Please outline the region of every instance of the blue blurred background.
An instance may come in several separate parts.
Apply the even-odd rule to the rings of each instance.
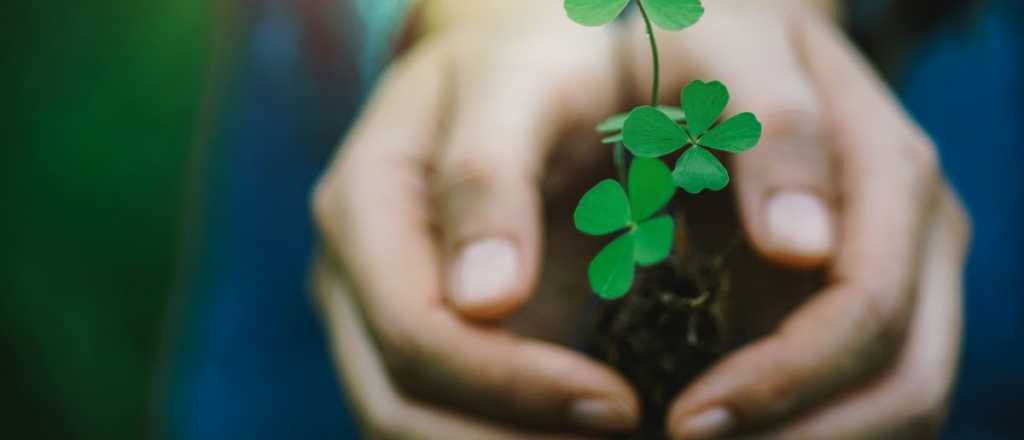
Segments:
[[[4,15],[4,69],[14,102],[0,156],[3,169],[0,266],[0,410],[2,438],[123,439],[155,438],[196,439],[359,438],[331,369],[322,335],[305,293],[305,272],[314,239],[307,207],[309,189],[359,105],[389,47],[389,34],[401,18],[401,1],[284,0],[137,2],[97,0],[85,4],[15,1]],[[937,140],[946,170],[974,216],[976,234],[967,275],[967,328],[963,359],[947,439],[1006,439],[1023,437],[1017,414],[1024,409],[1024,357],[1018,347],[1024,328],[1024,148],[1024,9],[1018,0],[989,1],[976,11],[948,15],[901,38],[899,52],[874,51],[908,108]],[[866,24],[857,30],[868,48],[885,32]],[[868,9],[859,20],[887,23]]]

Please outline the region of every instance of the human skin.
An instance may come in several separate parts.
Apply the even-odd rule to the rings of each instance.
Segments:
[[[636,397],[624,379],[609,368],[562,345],[585,303],[586,285],[578,282],[594,244],[566,227],[575,199],[606,170],[608,154],[591,128],[604,117],[645,101],[649,90],[649,54],[639,20],[620,28],[583,28],[566,20],[558,0],[454,2],[437,0],[422,15],[427,33],[391,67],[315,191],[313,205],[324,243],[314,271],[314,285],[340,373],[353,404],[372,438],[577,438],[628,429],[639,419]],[[705,17],[696,27],[677,34],[661,34],[663,102],[673,104],[681,87],[692,79],[720,79],[734,96],[726,112],[753,111],[766,127],[759,148],[734,158],[730,166],[743,229],[759,255],[779,266],[823,269],[828,284],[775,324],[771,332],[722,359],[679,396],[670,410],[666,430],[676,439],[721,438],[739,433],[759,438],[811,439],[925,438],[939,430],[955,371],[961,328],[961,273],[969,228],[963,209],[945,183],[931,143],[837,29],[830,3],[769,0],[709,0]]]

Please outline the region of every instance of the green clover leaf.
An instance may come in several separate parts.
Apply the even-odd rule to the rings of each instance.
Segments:
[[[676,190],[671,172],[667,166],[660,160],[655,159],[637,158],[630,165],[628,181],[628,193],[632,215],[632,221],[638,222],[650,217],[662,209],[674,195]]]
[[[631,287],[635,276],[635,264],[634,259],[635,239],[634,234],[630,233],[620,236],[602,249],[591,263],[588,269],[588,277],[591,287],[598,296],[605,299],[616,299],[625,295]]]
[[[609,134],[621,131],[630,113],[619,113],[606,119],[596,126],[597,132],[601,134]],[[656,109],[660,111],[675,122],[679,123],[686,120],[685,113],[679,107],[669,106],[657,106]]]
[[[678,31],[693,25],[698,22],[705,12],[700,0],[640,0],[644,6],[652,22],[663,29],[671,31]]]
[[[693,146],[678,159],[673,175],[675,183],[689,193],[694,194],[700,193],[703,189],[720,190],[727,186],[730,180],[728,172],[718,159],[705,148],[698,146]]]
[[[630,113],[619,113],[608,118],[597,125],[596,129],[598,133],[608,135],[600,141],[605,144],[615,144],[623,141],[623,135],[621,132]],[[656,108],[678,124],[686,120],[685,115],[681,108],[669,106],[657,106]]]
[[[620,184],[612,179],[607,179],[599,183],[585,194],[579,203],[574,214],[574,219],[577,229],[584,233],[591,235],[604,235],[627,227],[631,222],[630,205],[625,192]]]
[[[700,0],[640,0],[654,24],[666,30],[673,31],[681,30],[698,22],[705,12]],[[628,5],[629,0],[565,0],[564,6],[568,16],[577,23],[586,26],[600,26],[614,21]]]
[[[659,263],[669,256],[673,242],[674,222],[669,214],[651,218],[664,208],[675,192],[675,184],[671,173],[664,163],[656,159],[636,158],[630,166],[628,180],[629,195],[616,180],[608,179],[600,182],[583,196],[574,213],[576,228],[589,235],[603,235],[629,228],[623,234],[604,247],[589,265],[588,276],[592,288],[601,298],[614,299],[626,294],[632,285],[636,266],[651,266]]]
[[[667,113],[650,106],[636,107],[622,122],[622,141],[628,150],[636,156],[644,158],[654,158],[669,154],[685,147],[691,146],[679,159],[672,175],[676,184],[688,192],[696,194],[706,189],[721,190],[727,185],[730,179],[727,171],[720,161],[705,148],[710,148],[733,153],[744,152],[756,146],[762,134],[762,125],[752,113],[741,113],[715,125],[729,103],[729,91],[723,84],[717,81],[708,82],[694,81],[681,91],[682,113],[685,117],[685,129],[680,127]],[[602,127],[612,131],[619,121],[619,117],[607,121]],[[610,136],[607,141],[619,141],[618,136]],[[644,215],[635,213],[634,220]]]
[[[696,139],[708,130],[719,117],[724,110],[729,100],[729,94],[727,89],[720,81],[714,81],[707,83],[698,80],[692,82],[682,90],[681,101],[684,111],[690,115],[687,121],[687,131],[692,139]]]
[[[619,16],[628,4],[630,0],[565,0],[564,6],[568,16],[576,23],[586,26],[600,26],[611,22]]]
[[[634,247],[634,257],[637,264],[645,267],[657,264],[665,260],[669,255],[672,247],[674,235],[674,221],[670,215],[664,215],[639,223],[635,231],[630,233],[635,235]]]
[[[707,83],[700,81],[692,81],[681,93],[682,106],[687,116],[687,132],[692,143],[706,147],[734,153],[742,152],[755,147],[762,134],[762,125],[752,113],[741,113],[711,128],[714,123],[721,115],[729,101],[729,92],[723,84],[717,81]]]
[[[671,153],[685,146],[688,141],[687,133],[673,121],[670,117],[650,106],[640,106],[631,111],[623,125],[623,141],[629,151],[638,157],[655,158]]]
[[[703,146],[735,153],[746,151],[757,145],[762,133],[762,125],[753,114],[748,112],[736,115],[720,124],[704,135],[698,143]]]

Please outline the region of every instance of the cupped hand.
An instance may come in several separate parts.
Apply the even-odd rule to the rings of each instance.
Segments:
[[[584,29],[568,22],[558,2],[539,1],[527,14],[455,26],[425,38],[391,66],[315,192],[314,211],[324,241],[314,280],[340,372],[354,406],[372,437],[430,439],[544,438],[630,429],[638,417],[636,398],[627,383],[608,367],[556,342],[570,337],[590,297],[585,282],[586,259],[597,250],[571,229],[571,210],[585,186],[611,170],[608,152],[593,132],[594,123],[619,109],[617,47],[613,29]],[[515,311],[522,315],[500,325],[493,323]],[[545,271],[541,276],[541,260],[546,246]],[[521,307],[532,297],[537,307]],[[545,211],[553,221],[544,228]]]
[[[968,233],[966,216],[941,175],[934,147],[841,33],[830,16],[789,1],[707,1],[705,19],[690,31],[661,37],[667,91],[677,90],[690,79],[721,80],[731,89],[735,111],[753,111],[762,121],[766,131],[758,148],[737,157],[732,164],[737,205],[745,232],[758,253],[775,264],[826,270],[827,286],[795,307],[764,335],[723,359],[680,395],[670,411],[667,429],[678,439],[712,439],[744,434],[756,437],[795,439],[927,438],[939,429],[955,371],[961,328],[961,274]],[[755,304],[781,300],[776,286],[764,284],[735,300]],[[645,41],[636,37],[632,52],[637,64],[645,57]]]

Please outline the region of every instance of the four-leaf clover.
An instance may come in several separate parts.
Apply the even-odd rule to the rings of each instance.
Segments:
[[[625,120],[622,131],[622,140],[629,151],[639,157],[654,158],[669,154],[687,146],[693,146],[681,155],[672,174],[674,182],[689,193],[698,193],[705,189],[721,190],[729,183],[729,176],[724,166],[707,148],[736,153],[752,149],[759,141],[763,128],[753,113],[741,113],[713,127],[729,102],[729,93],[725,86],[717,81],[710,82],[694,81],[683,90],[681,98],[683,110],[686,116],[686,125],[682,127],[655,107],[643,106],[635,108]]]
[[[674,195],[675,189],[670,171],[664,163],[656,159],[637,158],[630,165],[628,181],[628,194],[617,181],[610,179],[602,181],[584,195],[573,215],[577,229],[589,235],[606,235],[622,230],[627,231],[603,248],[590,264],[588,271],[589,283],[596,294],[605,299],[615,299],[626,295],[633,283],[636,265],[647,266],[658,264],[668,257],[672,247],[675,223],[670,215],[657,215]]]
[[[666,30],[677,31],[693,25],[702,17],[704,10],[700,0],[637,0],[642,3],[652,21],[658,26]],[[617,18],[627,6],[630,0],[565,0],[564,6],[569,17],[574,21],[585,26],[599,26],[609,23]]]

